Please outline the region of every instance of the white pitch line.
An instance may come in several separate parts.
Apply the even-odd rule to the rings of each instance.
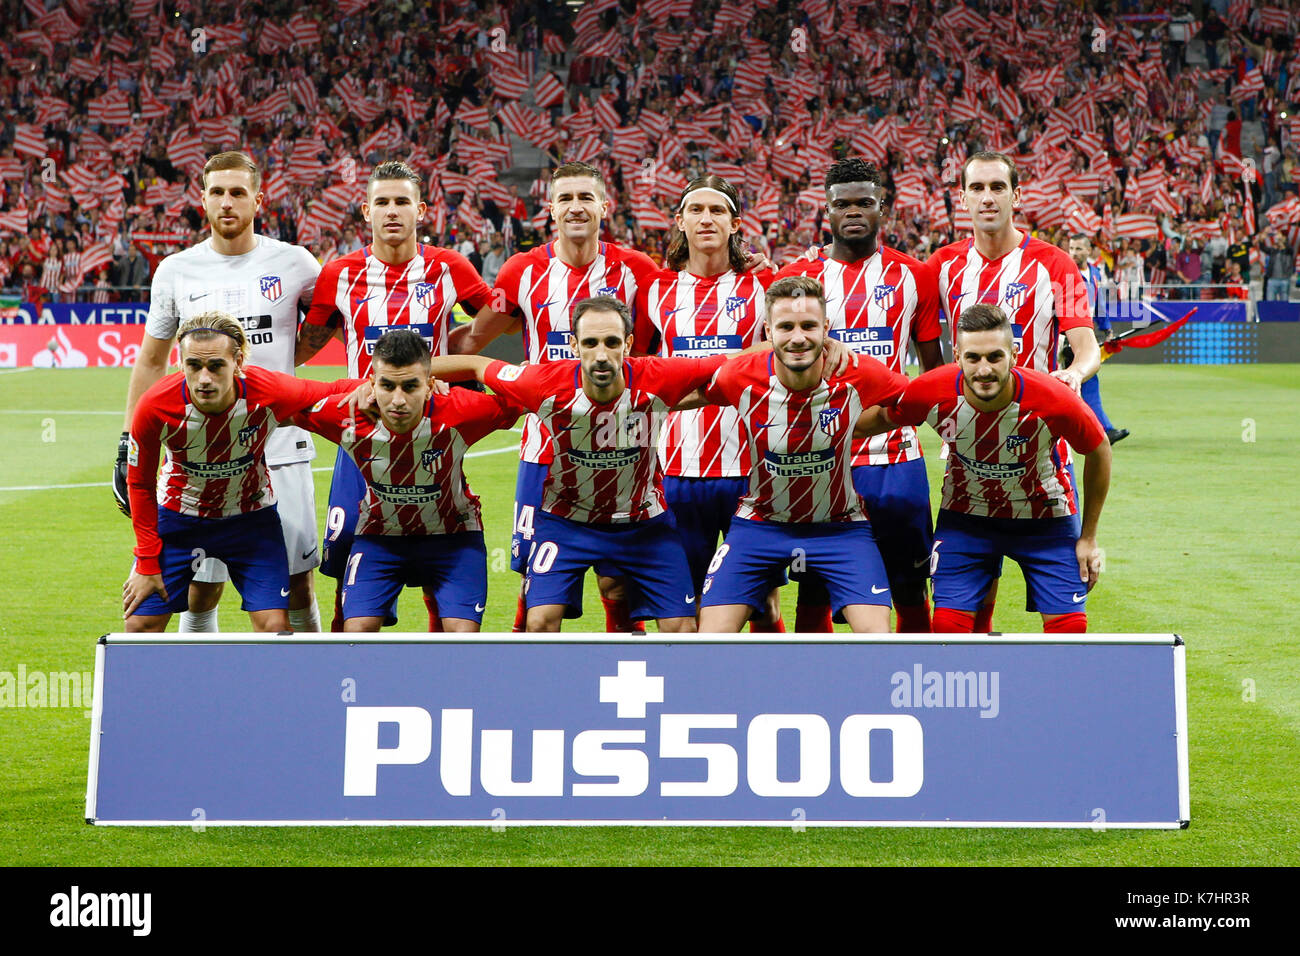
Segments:
[[[0,369],[0,375],[7,374],[11,374],[34,371],[34,367],[24,367],[18,368]]]
[[[0,493],[13,492],[75,489],[102,487],[110,487],[112,482],[99,482],[97,483],[82,483],[0,487]],[[469,452],[463,457],[468,458],[478,457],[519,450],[517,444],[501,448]],[[314,472],[332,472],[333,466],[328,467],[315,467],[310,470]]]

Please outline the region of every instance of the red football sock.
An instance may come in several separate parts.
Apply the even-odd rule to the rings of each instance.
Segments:
[[[632,621],[629,616],[627,602],[621,599],[617,600],[609,599],[602,596],[601,601],[605,614],[606,629],[608,633],[645,633],[644,623],[640,621]]]
[[[934,633],[972,633],[974,622],[977,618],[974,612],[964,611],[950,608],[936,607],[934,611],[932,625]]]
[[[797,604],[795,629],[797,633],[829,633],[833,631],[832,611],[829,605],[811,605]]]
[[[993,615],[995,604],[986,604],[981,606],[974,615],[974,620],[973,631],[979,633],[988,633],[992,631]]]
[[[783,617],[778,617],[775,622],[770,622],[755,620],[750,621],[749,628],[751,633],[785,633],[786,629],[784,624]]]
[[[1085,612],[1072,612],[1044,620],[1044,633],[1085,633],[1087,629],[1087,617]]]
[[[440,625],[440,617],[436,600],[428,594],[423,594],[424,602],[428,611],[428,631],[431,633],[439,633],[443,630]]]
[[[342,601],[343,585],[341,580],[336,581],[336,589],[334,599],[334,612],[330,630],[337,633],[343,632],[344,628],[344,621],[342,605]]]
[[[897,633],[931,633],[931,613],[928,599],[923,598],[921,603],[917,605],[904,605],[896,606],[897,626]]]
[[[521,591],[518,599],[516,617],[511,630],[516,633],[520,633],[526,631],[526,620],[527,610],[524,596]]]

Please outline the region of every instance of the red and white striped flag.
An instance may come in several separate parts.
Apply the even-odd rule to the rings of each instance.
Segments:
[[[529,80],[520,69],[512,68],[499,68],[489,73],[489,79],[492,84],[495,94],[506,99],[519,99],[528,88]]]
[[[287,28],[292,33],[295,43],[300,46],[318,45],[320,41],[318,29],[318,24],[301,13],[297,13],[288,21]]]
[[[26,234],[28,230],[28,210],[25,204],[12,210],[0,211],[0,233],[9,232],[22,235]]]
[[[557,105],[563,102],[565,90],[564,86],[553,74],[548,72],[543,75],[534,88],[534,101],[538,107],[546,108]]]
[[[35,125],[19,124],[15,128],[15,139],[13,144],[15,151],[36,158],[43,158],[46,154],[46,145],[41,128]]]
[[[1154,215],[1141,213],[1122,213],[1115,220],[1115,236],[1121,238],[1154,238],[1159,236],[1160,232]]]

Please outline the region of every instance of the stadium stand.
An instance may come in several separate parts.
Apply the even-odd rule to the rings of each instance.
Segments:
[[[138,299],[158,258],[202,238],[198,174],[207,153],[246,148],[263,164],[266,205],[259,231],[308,246],[324,263],[368,238],[358,209],[369,167],[383,158],[405,158],[427,177],[430,210],[422,233],[481,262],[496,234],[507,254],[545,240],[545,172],[564,158],[596,163],[612,186],[609,237],[661,256],[671,227],[671,205],[688,179],[708,170],[741,186],[746,236],[779,265],[823,237],[822,176],[831,159],[862,154],[887,170],[893,202],[885,243],[920,257],[969,228],[954,182],[965,155],[986,147],[1012,153],[1022,173],[1024,224],[1051,242],[1077,231],[1091,234],[1121,287],[1193,285],[1167,294],[1284,298],[1296,292],[1294,251],[1300,238],[1300,71],[1295,0],[1272,6],[1239,0],[1170,5],[1152,0],[1089,4],[1003,0],[921,4],[843,0],[595,0],[582,4],[343,0],[316,8],[272,2],[0,0],[4,26],[0,38],[0,286],[28,301]],[[133,244],[144,255],[146,275],[128,254]]]

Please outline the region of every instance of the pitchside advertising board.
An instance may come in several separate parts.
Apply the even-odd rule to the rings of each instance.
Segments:
[[[965,638],[901,636],[755,639],[703,635],[674,643],[596,635],[557,635],[552,640],[481,634],[474,640],[386,634],[295,638],[254,635],[108,635],[97,650],[86,816],[94,824],[167,825],[417,824],[864,825],[1176,828],[1190,821],[1183,646],[1177,636],[1114,635],[1045,642],[1042,635]]]

